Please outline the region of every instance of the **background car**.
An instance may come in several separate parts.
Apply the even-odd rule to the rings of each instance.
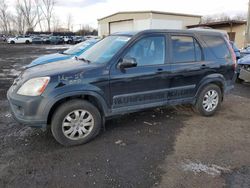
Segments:
[[[43,56],[38,58],[31,62],[31,64],[27,65],[26,68],[32,67],[37,65],[51,63],[57,61],[69,59],[75,56],[79,56],[80,55],[92,46],[100,40],[92,39],[90,40],[88,40],[73,46],[70,48],[62,52],[57,53]]]
[[[241,57],[243,57],[250,54],[250,47],[248,47],[244,48],[244,49],[240,51],[241,55]]]
[[[16,36],[18,37],[10,38],[6,41],[11,44],[19,43],[20,44],[28,44],[32,43],[32,38],[29,36]]]
[[[238,65],[237,74],[238,72],[237,82],[243,82],[241,81],[250,82],[250,55],[247,55],[245,56],[238,61]]]
[[[240,51],[236,45],[233,41],[230,41],[230,43],[235,53],[237,61],[238,60],[241,58],[241,54]]]
[[[0,35],[0,43],[1,41],[4,42],[8,39],[7,38],[5,35]]]
[[[74,36],[73,39],[73,43],[76,44],[84,41],[85,40],[83,36]]]
[[[63,38],[59,36],[53,36],[49,37],[49,43],[52,44],[63,44],[64,42]]]
[[[32,43],[35,44],[43,44],[43,38],[39,37],[35,37],[33,38],[32,39]]]
[[[43,43],[44,44],[50,44],[50,36],[44,36],[42,37]]]
[[[73,43],[73,38],[70,36],[65,36],[63,37],[64,43],[70,44]]]

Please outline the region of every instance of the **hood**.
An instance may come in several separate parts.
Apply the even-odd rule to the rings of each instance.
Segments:
[[[59,61],[53,63],[45,64],[43,64],[28,68],[25,70],[23,72],[21,76],[23,81],[31,78],[38,77],[48,76],[52,77],[56,75],[67,74],[71,74],[79,72],[83,73],[88,70],[92,69],[98,66],[97,64],[89,64],[85,62],[77,60],[71,59],[67,60]]]
[[[67,59],[71,57],[71,56],[63,54],[57,53],[53,54],[51,54],[42,56],[32,61],[31,64],[27,65],[27,67],[30,67],[42,64],[50,63],[53,62]]]
[[[238,60],[238,64],[245,64],[250,65],[250,55],[246,55],[248,56],[245,56],[242,58]]]

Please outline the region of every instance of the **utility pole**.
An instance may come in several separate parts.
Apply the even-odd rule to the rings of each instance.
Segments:
[[[245,33],[245,46],[246,48],[249,43],[250,41],[250,35],[249,37],[250,33],[250,0],[249,0],[248,5],[247,21],[247,25]]]

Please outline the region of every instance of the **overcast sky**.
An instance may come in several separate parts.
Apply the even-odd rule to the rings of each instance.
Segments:
[[[79,29],[80,24],[88,24],[93,27],[97,28],[97,19],[101,18],[119,11],[151,10],[170,12],[204,15],[217,14],[222,13],[226,13],[230,15],[234,15],[237,13],[243,13],[247,11],[248,0],[57,0],[57,3],[55,7],[55,12],[62,22],[66,22],[67,15],[71,14],[73,18],[74,30]],[[16,0],[7,0],[12,7]]]

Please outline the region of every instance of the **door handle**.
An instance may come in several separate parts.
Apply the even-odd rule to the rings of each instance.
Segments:
[[[163,72],[163,69],[162,68],[158,68],[157,71],[158,74]]]
[[[201,67],[201,69],[203,69],[207,68],[207,65],[206,64],[202,64]]]

